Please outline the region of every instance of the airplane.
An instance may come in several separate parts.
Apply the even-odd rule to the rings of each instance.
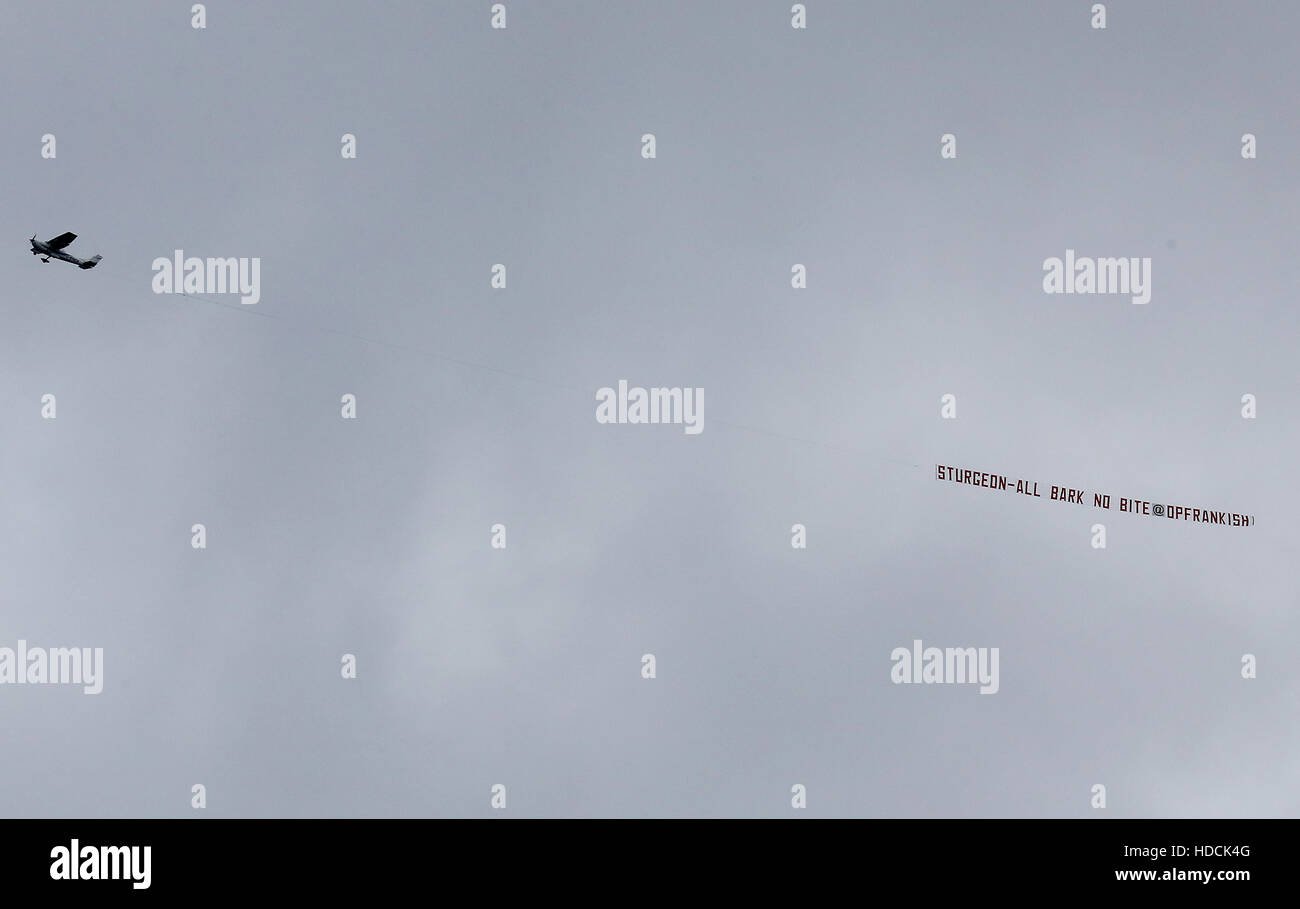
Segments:
[[[103,258],[98,254],[87,260],[82,260],[61,251],[76,239],[76,234],[68,232],[46,241],[38,241],[35,234],[30,241],[33,255],[41,256],[42,263],[48,263],[52,257],[78,265],[82,269],[91,269]]]

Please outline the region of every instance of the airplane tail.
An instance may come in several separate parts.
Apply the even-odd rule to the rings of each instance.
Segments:
[[[82,269],[89,269],[94,267],[102,258],[102,256],[98,254],[88,260],[81,262],[79,266]]]

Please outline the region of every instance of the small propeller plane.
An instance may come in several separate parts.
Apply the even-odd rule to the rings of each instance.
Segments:
[[[38,241],[35,234],[30,241],[33,255],[41,256],[42,263],[48,263],[52,257],[78,265],[82,269],[91,269],[103,258],[99,254],[87,260],[82,260],[62,251],[76,239],[76,235],[70,232],[62,234],[47,241]]]

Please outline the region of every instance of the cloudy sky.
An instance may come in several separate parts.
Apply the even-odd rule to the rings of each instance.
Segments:
[[[489,816],[497,782],[513,816],[792,816],[791,786],[806,786],[808,816],[1274,816],[1298,811],[1297,523],[1296,236],[1296,7],[1286,2],[1113,2],[1099,31],[1085,2],[809,2],[807,30],[790,28],[790,2],[508,2],[507,29],[489,28],[489,2],[207,3],[207,29],[191,29],[189,2],[92,5],[51,0],[7,18],[0,104],[6,329],[1,334],[0,646],[104,648],[103,693],[56,685],[0,685],[0,813],[9,816],[193,816],[191,786],[206,786],[208,816]],[[1247,530],[1156,519],[935,481],[936,462],[1109,494],[1256,514]],[[153,294],[151,262],[178,249],[195,256],[261,257],[261,302]],[[935,646],[1000,648],[1000,689],[890,683],[890,651],[918,639]],[[704,430],[595,422],[595,390],[619,383],[704,388]],[[1044,294],[1042,262],[1065,254],[1152,258],[1152,298]],[[93,272],[35,260],[24,238],[77,232],[72,254],[104,256]],[[341,395],[357,396],[357,420],[340,418]],[[1241,418],[1241,395],[1256,395],[1258,419]],[[358,137],[355,161],[339,155],[342,134]],[[507,288],[489,286],[492,264],[507,265]],[[190,547],[192,524],[207,526],[207,549]],[[807,289],[791,288],[792,264],[807,266]],[[792,524],[807,526],[807,549],[791,548]],[[1258,658],[1258,679],[1241,678],[1243,654]],[[1240,155],[1245,132],[1257,135],[1258,159]],[[356,655],[358,678],[340,677],[344,653]],[[657,678],[641,678],[642,654],[656,655]],[[957,419],[940,418],[943,395],[957,397]],[[939,157],[944,133],[956,136],[957,158]],[[507,525],[506,549],[489,545],[495,523]],[[1105,523],[1107,548],[1092,548],[1092,524]]]

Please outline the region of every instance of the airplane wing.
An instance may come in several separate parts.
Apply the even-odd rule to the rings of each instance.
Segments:
[[[67,232],[47,241],[46,245],[52,249],[58,250],[64,248],[73,242],[76,238],[75,233]]]

